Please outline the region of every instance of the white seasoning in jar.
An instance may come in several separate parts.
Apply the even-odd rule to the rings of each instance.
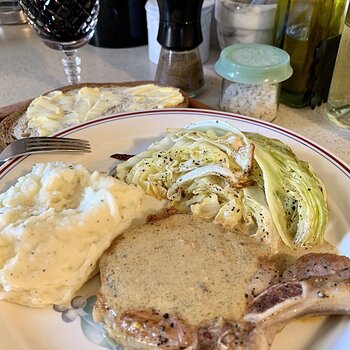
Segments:
[[[273,121],[277,115],[279,94],[281,82],[289,78],[292,74],[292,70],[288,53],[276,47],[262,44],[235,44],[225,48],[221,51],[219,59],[215,65],[215,72],[222,77],[222,87],[220,95],[220,109],[233,113],[240,114],[267,121]]]
[[[263,84],[253,85],[240,83],[230,82],[223,92],[220,105],[222,110],[243,115],[249,116],[267,121],[272,121],[277,116],[278,106],[278,86],[275,84]]]

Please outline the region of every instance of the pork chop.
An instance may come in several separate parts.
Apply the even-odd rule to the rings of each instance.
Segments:
[[[127,230],[118,238],[102,258],[100,263],[101,287],[94,309],[94,319],[103,324],[108,336],[124,346],[124,349],[199,349],[203,350],[216,349],[258,349],[257,344],[264,350],[270,346],[272,332],[267,332],[265,315],[278,314],[278,310],[286,309],[287,304],[299,298],[300,305],[304,305],[300,298],[304,295],[314,276],[321,273],[310,266],[321,261],[340,282],[339,269],[350,264],[348,259],[333,261],[334,254],[318,254],[310,255],[309,259],[301,258],[283,274],[278,271],[273,263],[269,249],[252,238],[241,233],[224,230],[219,226],[190,215],[179,214]],[[293,316],[290,314],[283,318],[283,325]],[[280,330],[276,323],[271,328],[276,332]],[[322,278],[328,278],[323,273]]]
[[[195,337],[191,336],[193,327],[209,319],[221,317],[238,321],[243,315],[248,300],[254,296],[255,291],[266,288],[275,272],[272,264],[267,264],[266,274],[260,272],[266,256],[270,253],[267,247],[238,232],[226,231],[218,225],[196,218],[191,215],[179,214],[128,230],[120,237],[101,259],[100,265],[101,281],[102,285],[94,311],[94,316],[97,321],[104,323],[109,335],[115,339],[125,334],[123,341],[137,337],[132,329],[136,322],[149,328],[149,322],[156,323],[165,328],[173,324],[184,330],[183,343],[181,347],[190,345]],[[161,331],[154,339],[146,341],[155,345],[164,341],[164,337]]]

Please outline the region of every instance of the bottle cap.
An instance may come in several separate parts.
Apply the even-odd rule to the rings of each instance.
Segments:
[[[190,50],[198,46],[202,42],[201,19],[201,12],[203,0],[157,0],[159,5],[160,17],[159,29],[158,33],[157,40],[162,46],[170,50],[182,51],[185,50]]]
[[[215,65],[215,69],[216,73],[225,79],[239,83],[252,84],[271,84],[281,82],[287,79],[291,76],[293,71],[290,62],[290,58],[287,52],[283,50],[273,46],[262,44],[235,44],[225,48],[221,51],[219,59]]]

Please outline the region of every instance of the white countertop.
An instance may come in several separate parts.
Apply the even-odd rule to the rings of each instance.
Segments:
[[[45,92],[68,84],[66,80],[61,62],[62,54],[46,47],[27,25],[17,25],[13,26],[0,26],[0,106],[9,104],[35,97]],[[153,80],[157,66],[148,59],[148,46],[124,49],[105,49],[87,45],[79,50],[82,61],[82,82],[120,82],[142,80]],[[314,110],[306,109],[291,109],[281,104],[278,116],[273,123],[287,128],[304,136],[324,147],[345,161],[350,165],[350,131],[343,130],[334,126],[323,116],[321,107]],[[218,57],[219,53],[216,49],[211,49],[209,61],[204,64],[204,68],[206,83],[206,88],[196,99],[216,109],[221,85],[221,80],[214,71],[213,66]]]

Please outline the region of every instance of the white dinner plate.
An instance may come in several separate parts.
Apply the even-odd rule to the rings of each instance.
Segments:
[[[125,113],[115,116],[100,118],[60,132],[56,135],[74,137],[90,140],[92,148],[92,154],[77,154],[33,155],[13,160],[4,164],[0,169],[0,190],[3,191],[16,182],[17,178],[31,170],[33,163],[58,160],[85,164],[89,169],[109,172],[117,162],[109,156],[114,153],[125,153],[132,154],[142,151],[152,142],[164,135],[167,127],[183,127],[190,123],[209,119],[226,121],[243,131],[257,132],[269,137],[279,139],[289,145],[300,158],[309,162],[326,185],[330,214],[330,218],[326,236],[329,241],[341,247],[341,252],[350,256],[349,246],[342,246],[342,240],[350,230],[350,167],[345,163],[322,147],[303,137],[273,124],[249,118],[216,111],[189,109],[170,109]],[[55,311],[51,308],[41,309],[32,309],[2,301],[0,301],[0,350],[49,350],[103,349],[95,343],[101,342],[100,334],[92,328],[88,307],[69,310],[63,313]],[[276,337],[272,347],[273,350],[324,350],[328,349],[339,350],[349,349],[350,339],[350,317],[330,317],[296,321],[288,326]],[[65,322],[62,318],[69,319],[75,321]]]

